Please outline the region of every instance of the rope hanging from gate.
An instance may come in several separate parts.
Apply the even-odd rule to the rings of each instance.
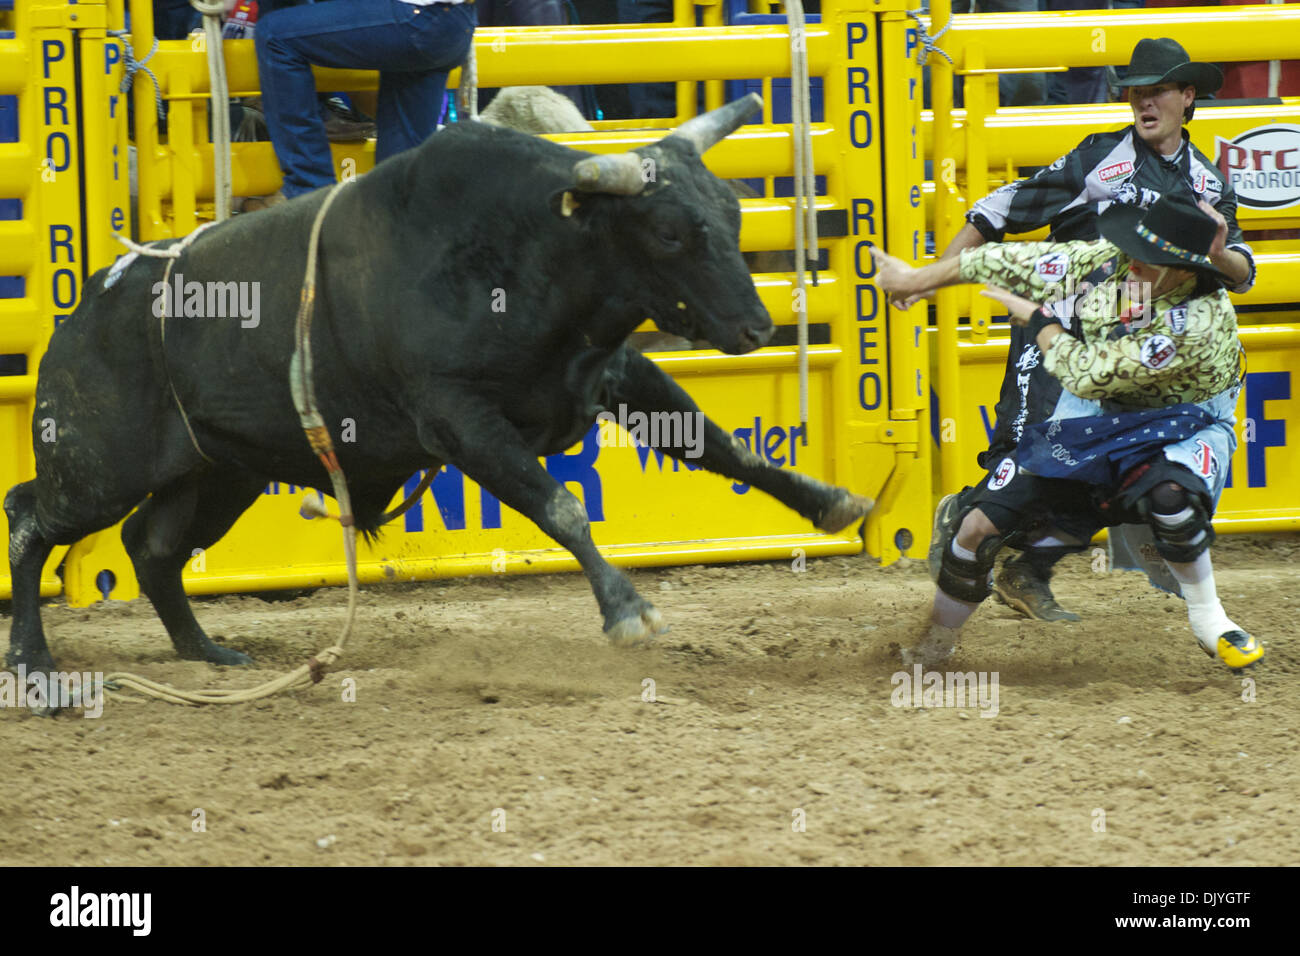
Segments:
[[[464,119],[477,120],[478,116],[477,97],[477,81],[476,60],[473,43],[471,43],[465,62],[462,67],[461,77],[457,92],[458,117]]]
[[[924,9],[919,9],[906,11],[906,15],[915,22],[918,35],[919,45],[917,57],[918,66],[925,66],[928,56],[932,52],[936,52],[947,60],[949,64],[953,64],[953,58],[945,51],[936,45],[938,40],[949,30],[952,25],[951,14],[947,23],[932,37],[928,33],[921,18]]]
[[[811,102],[806,43],[807,29],[801,0],[787,0],[786,6],[791,48],[791,84],[792,136],[794,149],[795,257],[796,285],[796,311],[798,318],[798,352],[800,419],[803,426],[803,442],[807,444],[809,409],[808,333],[806,272],[812,270],[814,287],[819,284],[817,272],[820,255],[816,217],[816,185],[811,136]]]
[[[222,42],[222,16],[225,8],[222,0],[190,0],[191,7],[203,15],[203,26],[210,80],[210,107],[214,156],[214,200],[216,221],[223,221],[230,217],[232,198],[230,104]]]
[[[146,64],[158,49],[159,41],[154,36],[152,47],[143,60],[136,60],[131,40],[131,33],[123,30],[108,30],[105,34],[121,41],[123,46],[123,57],[124,75],[118,92],[125,94],[132,89],[135,74],[140,71],[147,75],[154,85],[157,114],[160,121],[166,117],[159,84],[155,75]]]
[[[101,686],[116,699],[136,700],[116,693],[126,690],[171,703],[195,705],[245,703],[271,696],[285,690],[304,688],[321,681],[327,668],[339,659],[354,624],[358,590],[356,562],[356,528],[345,477],[338,463],[330,435],[316,403],[313,380],[310,335],[315,299],[319,238],[325,215],[341,189],[349,183],[345,180],[332,188],[315,216],[309,240],[306,270],[295,327],[295,350],[290,365],[290,385],[297,411],[310,445],[326,469],[340,510],[338,518],[343,528],[349,590],[346,620],[337,642],[321,651],[295,670],[253,688],[233,689],[184,690],[131,673],[115,672],[104,676]],[[198,230],[168,249],[156,249],[123,241],[141,254],[176,261]]]

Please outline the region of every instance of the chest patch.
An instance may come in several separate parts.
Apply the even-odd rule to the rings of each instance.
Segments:
[[[1132,174],[1134,169],[1133,161],[1123,160],[1100,168],[1097,173],[1099,179],[1104,183],[1108,184]]]
[[[1188,312],[1188,308],[1184,306],[1180,306],[1169,310],[1166,316],[1168,322],[1171,329],[1175,335],[1182,335],[1185,331],[1187,326]]]
[[[1141,350],[1141,363],[1146,367],[1156,370],[1166,367],[1174,358],[1176,354],[1176,347],[1173,341],[1167,336],[1159,334],[1153,336],[1144,343]]]

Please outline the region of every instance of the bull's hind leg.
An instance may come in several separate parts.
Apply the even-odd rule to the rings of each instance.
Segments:
[[[10,529],[9,553],[13,591],[13,619],[9,652],[5,662],[10,666],[24,665],[30,670],[52,670],[54,665],[41,624],[39,602],[40,573],[54,546],[75,543],[87,535],[111,526],[127,514],[145,492],[113,487],[109,479],[73,494],[64,491],[70,484],[57,469],[42,468],[38,450],[38,478],[11,488],[4,502]]]
[[[141,591],[150,599],[181,658],[227,665],[251,664],[249,655],[213,643],[197,622],[182,584],[183,566],[194,557],[195,549],[206,549],[219,540],[250,505],[265,486],[266,481],[243,472],[224,470],[187,478],[156,493],[139,507],[123,526],[122,539],[135,568]]]
[[[40,574],[55,544],[39,530],[36,512],[36,481],[27,481],[12,488],[4,500],[10,535],[8,553],[11,572],[13,618],[10,639],[10,648],[5,659],[6,666],[13,668],[23,665],[30,671],[53,671],[55,664],[45,639],[40,616]]]
[[[701,443],[696,448],[663,446],[662,451],[673,457],[753,486],[776,498],[826,532],[835,533],[866,516],[875,504],[872,500],[790,470],[774,466],[708,418],[702,417],[704,429]],[[613,363],[612,402],[626,404],[629,412],[699,414],[701,410],[685,391],[651,361],[632,349],[624,348],[626,359],[621,365]]]

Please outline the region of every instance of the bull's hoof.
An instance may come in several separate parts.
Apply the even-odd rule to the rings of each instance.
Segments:
[[[182,659],[203,661],[214,664],[226,666],[246,666],[252,664],[253,660],[250,656],[232,648],[226,647],[209,642],[206,646],[183,650],[178,649],[178,654]]]
[[[837,498],[830,508],[823,514],[817,523],[819,529],[828,533],[836,533],[865,517],[875,506],[874,500],[841,489]]]
[[[11,648],[5,656],[5,667],[11,670],[16,670],[19,666],[23,666],[28,674],[38,672],[51,673],[57,669],[55,662],[51,654],[47,650],[34,654],[23,651],[17,651]]]
[[[647,644],[657,636],[666,633],[669,629],[661,614],[653,605],[643,601],[639,610],[605,628],[605,633],[613,645],[623,647],[632,647]]]

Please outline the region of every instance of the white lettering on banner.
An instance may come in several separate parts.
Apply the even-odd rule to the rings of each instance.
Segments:
[[[874,244],[869,238],[877,235],[877,211],[872,198],[854,197],[849,200],[850,233],[860,239],[854,244],[855,300],[855,317],[858,327],[857,353],[859,364],[858,396],[860,407],[868,411],[879,409],[884,399],[882,373],[867,367],[879,365],[882,353],[879,291],[872,281],[875,275],[875,265],[869,251]],[[849,141],[856,150],[871,146],[872,118],[866,108],[871,102],[871,67],[854,65],[846,68],[846,88],[847,107],[864,106],[849,115]],[[862,55],[867,65],[876,63],[876,48],[867,23],[850,21],[846,26],[848,57],[852,62]]]
[[[1235,190],[1240,206],[1263,209],[1283,208],[1300,203],[1300,126],[1279,124],[1250,129],[1231,140],[1216,136],[1216,164]]]
[[[53,218],[63,215],[79,201],[79,184],[76,170],[72,168],[76,151],[73,144],[75,133],[75,103],[65,82],[75,80],[70,52],[64,40],[46,39],[41,42],[42,84],[39,116],[44,135],[44,165],[51,175],[41,183],[44,201]],[[50,300],[54,309],[54,322],[56,326],[69,317],[79,297],[80,274],[75,251],[80,241],[71,223],[50,222],[46,238],[50,271]],[[59,202],[66,195],[68,202]]]

